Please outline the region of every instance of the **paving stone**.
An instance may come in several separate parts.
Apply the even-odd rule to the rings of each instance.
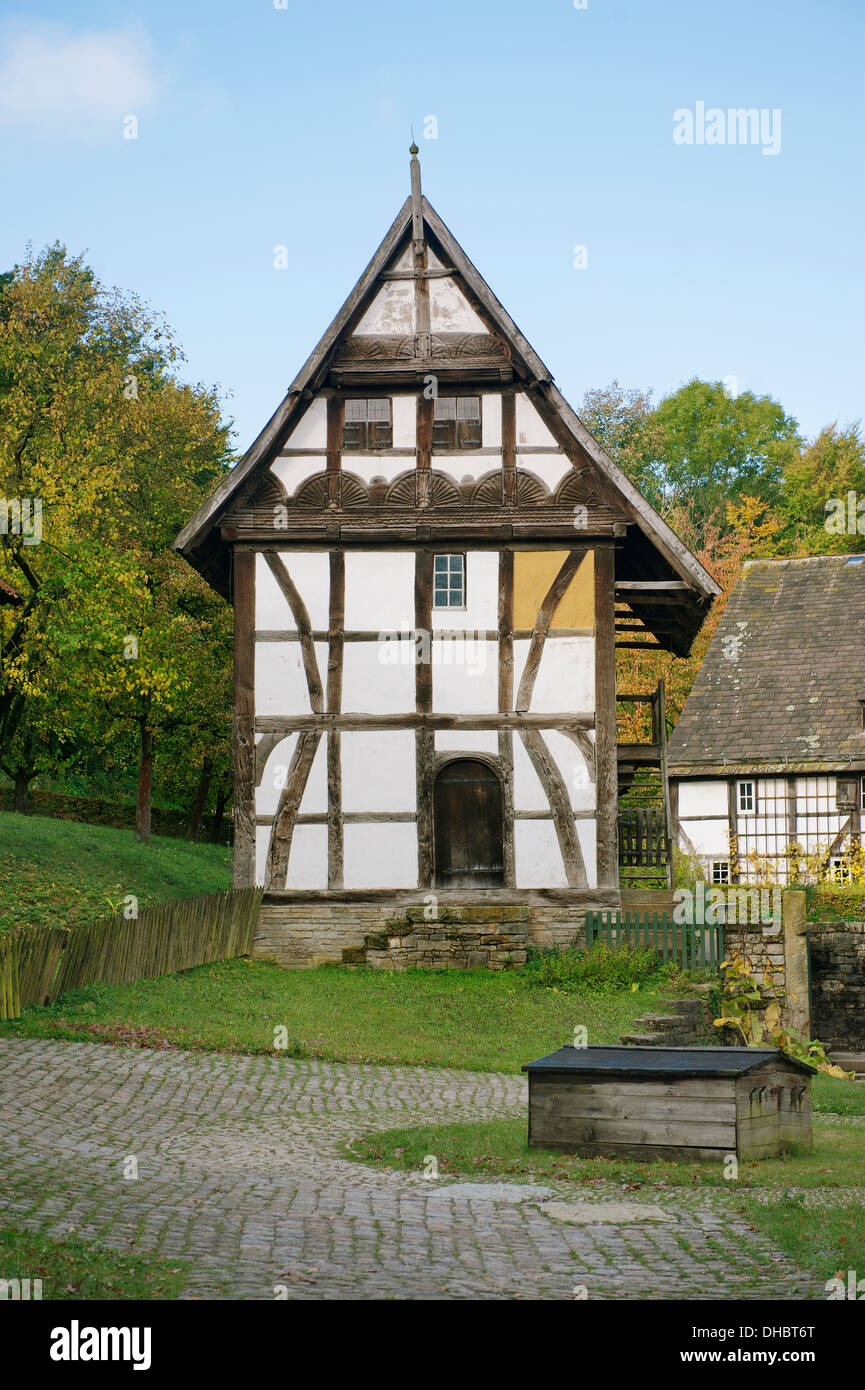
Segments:
[[[78,1042],[0,1039],[0,1219],[61,1237],[72,1229],[110,1249],[188,1260],[185,1297],[231,1299],[573,1299],[575,1285],[586,1285],[589,1299],[798,1299],[823,1293],[764,1237],[748,1228],[728,1190],[675,1191],[677,1225],[661,1222],[635,1227],[615,1224],[613,1204],[630,1196],[619,1183],[598,1179],[588,1189],[604,1210],[589,1226],[552,1219],[548,1197],[572,1198],[569,1184],[430,1182],[418,1173],[371,1169],[346,1157],[342,1146],[365,1131],[526,1115],[525,1077],[434,1068],[337,1064],[314,1060],[135,1050]],[[138,1159],[138,1179],[123,1177],[128,1156]]]

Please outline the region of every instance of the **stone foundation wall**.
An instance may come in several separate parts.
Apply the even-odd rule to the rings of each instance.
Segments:
[[[373,968],[399,970],[410,968],[453,969],[484,968],[499,970],[526,964],[530,908],[523,906],[457,908],[439,913],[439,921],[428,921],[423,908],[408,908],[402,934],[385,936],[384,940],[369,939],[364,953],[365,963]]]
[[[810,924],[812,1000],[814,1016],[814,1032],[828,1049],[856,1051],[865,1049],[865,922],[823,921]]]
[[[343,952],[364,948],[365,937],[387,935],[407,936],[406,913],[413,913],[415,922],[425,921],[423,897],[416,892],[401,898],[362,897],[348,902],[324,898],[291,900],[265,893],[251,954],[254,958],[269,959],[286,968],[310,968],[321,964],[343,962]],[[516,908],[527,911],[526,938],[519,950],[531,945],[546,947],[585,943],[585,911],[619,907],[618,895],[587,894],[584,901],[559,904],[555,902],[501,903],[483,900],[478,906],[483,910],[501,911]],[[467,907],[465,903],[450,904],[440,899],[440,915]]]

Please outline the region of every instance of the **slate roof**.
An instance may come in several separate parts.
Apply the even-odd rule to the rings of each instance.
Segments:
[[[609,1075],[615,1078],[631,1075],[640,1077],[687,1076],[733,1077],[746,1074],[776,1060],[806,1074],[815,1074],[815,1068],[800,1062],[778,1049],[715,1046],[701,1047],[623,1046],[564,1047],[546,1057],[524,1065],[521,1070],[528,1072],[565,1072],[577,1071]]]
[[[763,772],[774,775],[865,770],[865,738],[859,701],[865,700],[865,556],[829,555],[796,559],[746,561],[668,745],[668,768],[671,776]]]

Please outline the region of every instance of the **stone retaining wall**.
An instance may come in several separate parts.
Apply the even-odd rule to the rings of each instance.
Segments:
[[[410,968],[486,968],[497,970],[526,964],[530,908],[524,906],[480,907],[475,906],[441,911],[435,921],[428,920],[427,909],[415,907],[407,910],[403,927],[397,933],[394,927],[382,938],[369,937],[362,954],[366,964],[373,968],[399,970]],[[347,960],[362,953],[351,951],[344,954]]]
[[[865,922],[823,921],[810,924],[812,1001],[814,1016],[814,1032],[828,1049],[856,1051],[865,1049]]]
[[[285,968],[309,968],[326,963],[341,963],[344,952],[364,948],[365,938],[379,935],[410,936],[404,927],[407,912],[413,913],[415,922],[424,921],[425,898],[416,891],[397,898],[358,895],[355,900],[297,899],[282,898],[277,894],[265,894],[252,949],[253,958],[273,960]],[[513,902],[479,901],[477,909],[497,913],[517,908],[527,913],[526,938],[523,944],[546,947],[585,943],[585,911],[619,907],[618,894],[587,893],[580,902],[560,903],[547,901]],[[439,916],[467,907],[464,903],[449,904],[439,900]]]

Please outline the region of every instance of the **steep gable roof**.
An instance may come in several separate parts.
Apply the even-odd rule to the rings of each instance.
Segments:
[[[862,727],[860,701],[865,700],[865,556],[827,555],[812,558],[746,561],[668,745],[668,765],[671,775],[721,774],[745,771],[785,774],[865,769],[865,732]]]
[[[489,346],[479,349],[487,353],[489,365],[475,363],[479,379],[509,379],[526,391],[558,443],[606,495],[614,499],[641,534],[621,579],[677,581],[681,592],[674,595],[682,625],[672,645],[674,650],[687,651],[720,587],[595,440],[556,388],[552,376],[425,196],[419,202],[423,233],[443,269],[432,274],[447,274],[486,326]],[[178,535],[174,546],[221,592],[228,594],[227,558],[215,528],[230,502],[256,471],[266,469],[310,404],[315,393],[346,368],[346,346],[365,313],[391,277],[399,276],[399,257],[412,245],[413,201],[408,197],[358,282],[289,387],[284,400],[236,467],[228,474]],[[438,370],[434,355],[425,361],[407,360],[401,365],[414,372]],[[630,606],[649,628],[657,610],[640,606],[638,594]]]

